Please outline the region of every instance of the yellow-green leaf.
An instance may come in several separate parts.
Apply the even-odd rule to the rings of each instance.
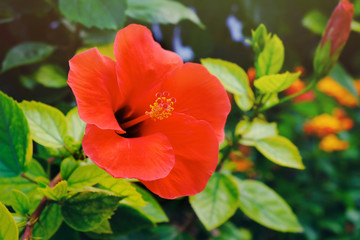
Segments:
[[[0,239],[13,240],[17,240],[18,238],[18,229],[16,224],[12,216],[6,207],[0,201]]]
[[[273,136],[275,137],[270,137],[262,139],[256,140],[255,146],[265,157],[279,165],[287,167],[300,169],[304,169],[305,167],[302,162],[302,159],[299,152],[297,148],[291,141],[284,137],[280,136]]]
[[[24,100],[20,105],[24,112],[29,124],[31,133],[34,140],[41,145],[49,147],[60,148],[64,146],[64,139],[67,133],[67,125],[65,116],[57,109],[51,106],[38,102],[33,101],[29,102]]]
[[[300,73],[301,72],[293,73],[285,72],[287,73],[271,75],[264,76],[256,80],[255,80],[254,84],[257,89],[258,89],[263,93],[275,93],[280,92],[286,89],[299,77]]]
[[[254,180],[247,180],[241,181],[235,177],[234,179],[237,184],[240,194],[239,201],[239,205],[241,210],[249,217],[255,221],[267,227],[278,231],[287,232],[302,232],[303,230],[296,217],[291,209],[288,205],[278,194],[268,187],[262,183],[258,181]]]
[[[207,59],[201,59],[201,63],[206,67],[209,72],[217,77],[224,86],[226,90],[234,94],[236,102],[241,109],[245,111],[249,110],[253,106],[254,100],[254,94],[252,90],[249,85],[248,77],[244,70],[239,66],[233,63],[219,59],[205,58]]]

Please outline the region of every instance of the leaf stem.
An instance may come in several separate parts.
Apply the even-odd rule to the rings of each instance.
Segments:
[[[50,202],[50,200],[46,197],[44,197],[40,202],[35,211],[31,214],[30,218],[27,223],[24,234],[23,235],[21,239],[24,240],[31,240],[32,238],[32,232],[35,225],[38,220],[39,219],[42,212],[45,208]],[[53,187],[59,182],[63,179],[62,178],[59,172],[51,181],[49,185],[49,187]]]
[[[25,173],[21,173],[21,175],[20,176],[32,183],[38,184],[37,183],[37,182],[24,174]]]
[[[308,85],[307,87],[300,91],[289,96],[285,97],[281,99],[276,103],[272,104],[268,106],[264,106],[260,108],[261,113],[262,112],[274,107],[278,105],[288,101],[298,96],[303,94],[311,89],[315,84],[318,78],[316,77],[314,77]]]

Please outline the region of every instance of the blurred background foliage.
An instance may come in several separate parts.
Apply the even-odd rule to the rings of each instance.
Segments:
[[[244,41],[250,38],[251,30],[263,22],[269,31],[277,34],[282,40],[285,46],[286,61],[283,69],[293,69],[298,66],[302,66],[306,72],[312,73],[312,59],[320,37],[305,27],[303,21],[304,16],[315,9],[328,18],[338,0],[321,0],[315,1],[289,0],[183,0],[179,1],[195,11],[205,28],[195,19],[182,21],[176,24],[152,24],[130,18],[131,14],[115,19],[113,29],[101,29],[71,22],[68,17],[80,16],[73,13],[66,18],[61,12],[57,1],[47,0],[0,0],[0,60],[3,61],[9,50],[19,44],[26,42],[41,42],[54,47],[36,63],[13,68],[3,72],[0,76],[0,90],[17,100],[37,100],[54,106],[65,112],[75,105],[73,95],[65,83],[68,70],[68,61],[79,49],[94,46],[102,46],[113,42],[117,30],[126,25],[134,22],[147,25],[164,48],[175,51],[187,61],[199,62],[199,58],[220,58],[236,63],[245,69],[253,67],[254,57],[251,47]],[[360,113],[359,108],[346,109],[347,113],[354,121],[354,128],[350,131],[341,133],[341,137],[349,141],[350,145],[349,150],[332,153],[326,153],[318,148],[319,139],[304,134],[303,125],[309,119],[326,112],[330,113],[339,104],[327,95],[316,90],[316,99],[309,103],[287,103],[268,112],[269,121],[277,121],[281,135],[289,138],[298,146],[303,157],[306,170],[301,171],[280,167],[268,161],[254,150],[249,153],[254,165],[245,171],[237,173],[241,178],[254,178],[263,181],[285,199],[295,212],[305,231],[300,234],[282,233],[271,230],[252,221],[239,211],[232,217],[230,222],[208,233],[194,215],[186,198],[171,202],[157,198],[170,219],[170,223],[150,230],[143,230],[116,239],[191,239],[189,233],[199,239],[250,239],[250,235],[255,239],[360,239],[360,139]],[[360,34],[353,32],[340,58],[341,65],[355,78],[360,78]],[[64,233],[70,239],[87,239],[86,235],[78,233],[63,224],[53,239],[63,239]],[[241,112],[236,109],[229,119],[229,124],[237,124]],[[47,82],[46,77],[50,74],[54,80]],[[112,51],[112,47],[105,47],[104,51]],[[118,1],[120,5],[125,5],[125,1]],[[359,21],[359,15],[355,15],[355,20]],[[310,26],[318,24],[315,20]],[[186,230],[180,233],[177,229]]]

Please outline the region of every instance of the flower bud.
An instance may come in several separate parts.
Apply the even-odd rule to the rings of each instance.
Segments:
[[[314,62],[314,67],[318,77],[322,77],[328,74],[336,62],[349,36],[351,29],[351,23],[353,18],[354,10],[353,4],[346,0],[341,0],[333,12],[329,20],[322,38],[321,42],[318,47],[316,51]]]

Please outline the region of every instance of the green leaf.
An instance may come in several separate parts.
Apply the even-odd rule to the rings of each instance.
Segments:
[[[68,129],[68,135],[72,137],[76,141],[81,142],[84,135],[85,127],[86,127],[86,123],[80,119],[78,112],[78,108],[76,107],[72,109],[67,113],[66,117]]]
[[[123,27],[125,20],[126,0],[59,0],[59,8],[62,14],[68,19],[72,21],[80,23],[89,28],[96,27],[102,29],[112,29],[117,30]]]
[[[278,73],[281,69],[284,61],[284,47],[282,42],[278,37],[277,35],[273,35],[271,39],[267,41],[263,50],[259,55],[255,62],[256,73],[257,77],[261,77],[267,75],[274,74]]]
[[[360,22],[356,21],[353,20],[351,23],[351,29],[352,31],[360,33]]]
[[[231,222],[227,222],[218,228],[219,233],[217,237],[216,237],[211,240],[239,240],[237,239],[246,240],[251,240],[252,238],[252,236],[249,230],[242,228],[238,228],[233,224]]]
[[[124,235],[141,229],[154,226],[154,225],[142,212],[135,208],[127,205],[121,204],[120,204],[111,219],[110,222],[113,232],[118,235],[120,234]]]
[[[354,86],[354,81],[353,79],[340,64],[335,64],[335,65],[331,72],[330,71],[330,76],[335,80],[353,95],[356,97],[358,96],[355,85]]]
[[[266,157],[270,160],[279,165],[287,167],[301,169],[306,169],[302,162],[302,159],[299,152],[297,148],[291,141],[284,137],[280,136],[273,136],[275,137],[270,137],[262,139],[256,141],[255,147]]]
[[[240,195],[239,201],[240,205],[240,209],[249,217],[255,221],[267,227],[278,231],[287,232],[302,232],[303,230],[296,217],[288,205],[278,194],[268,187],[262,183],[258,181],[254,180],[243,180],[245,181],[236,180],[239,189]]]
[[[67,133],[67,126],[66,119],[62,112],[55,108],[51,106],[38,102],[33,101],[29,102],[24,100],[20,105],[24,112],[30,126],[31,133],[34,140],[41,145],[49,147],[60,148],[64,146],[64,139]]]
[[[293,73],[285,72],[286,73],[264,76],[259,78],[254,81],[254,86],[258,89],[263,93],[275,93],[280,92],[288,88],[295,81],[300,76],[300,72]]]
[[[12,48],[8,51],[2,64],[2,70],[3,72],[16,67],[24,65],[28,65],[34,63],[39,62],[51,55],[54,50],[54,47],[43,43],[37,42],[26,42],[16,46]]]
[[[91,229],[91,233],[92,232],[99,234],[113,234],[110,224],[111,223],[107,220],[105,220],[93,229]]]
[[[149,0],[145,1],[141,0],[127,0],[128,8],[126,11],[126,15],[134,19],[140,20],[148,23],[171,24],[176,24],[183,20],[189,20],[196,24],[201,28],[205,28],[205,27],[200,20],[194,11],[185,6],[178,2],[170,0]]]
[[[244,122],[239,122],[235,130],[235,134],[242,135],[241,139],[241,143],[245,145],[251,146],[255,145],[255,144],[257,140],[269,137],[277,136],[278,134],[277,127],[276,123],[269,123],[264,120],[256,118],[249,124],[245,126],[244,127]]]
[[[26,195],[22,192],[16,189],[13,189],[12,191],[11,204],[12,207],[15,211],[16,212],[24,216],[29,212],[30,208],[30,202],[28,196]]]
[[[62,180],[53,187],[51,188],[48,186],[46,186],[45,190],[44,188],[40,189],[39,190],[48,198],[55,201],[62,201],[67,194],[68,188],[68,184],[66,180]]]
[[[101,187],[102,188],[112,192],[120,196],[124,196],[125,198],[120,202],[122,203],[130,205],[136,207],[142,207],[146,205],[147,205],[147,203],[142,197],[142,196],[131,183],[123,179],[119,179],[115,178],[110,175],[107,175],[103,177],[99,183]]]
[[[37,189],[38,185],[34,183],[30,182],[24,178],[20,176],[16,176],[18,177],[0,178],[0,201],[8,205],[12,205],[12,190],[15,189],[19,190],[24,193],[30,196],[37,192]],[[24,174],[29,177],[33,179],[37,176],[46,176],[46,175],[43,170],[39,163],[34,160],[33,160],[29,162],[27,171]]]
[[[317,10],[313,10],[309,12],[308,12],[302,20],[302,24],[305,28],[309,29],[313,33],[321,35],[324,31],[326,27],[328,19],[327,18],[324,14]]]
[[[254,101],[254,94],[250,87],[247,75],[243,69],[239,66],[233,63],[219,59],[205,58],[207,59],[201,59],[201,64],[205,66],[209,72],[217,77],[221,82],[227,91],[231,92],[231,93],[235,94],[235,98],[238,105],[242,110],[246,111],[250,109],[253,105]]]
[[[59,88],[67,86],[67,78],[66,74],[62,68],[60,66],[51,64],[44,64],[35,72],[33,78],[39,83],[45,86],[46,87],[55,88]]]
[[[253,49],[256,55],[258,55],[263,49],[266,43],[270,38],[270,36],[267,32],[267,31],[266,27],[262,24],[260,24],[255,31],[253,29],[252,32],[252,43]]]
[[[73,171],[73,172],[68,179],[68,183],[70,188],[74,189],[78,189],[87,186],[91,186],[99,182],[105,177],[108,175],[105,171],[96,165],[94,164],[90,164],[88,165],[80,166]]]
[[[357,15],[355,16],[360,15],[360,0],[355,0],[354,5],[354,14]]]
[[[219,226],[228,220],[235,212],[238,206],[238,202],[239,194],[236,184],[229,176],[222,174],[214,173],[208,182],[206,187],[203,191],[196,195],[189,197],[190,203],[196,214],[204,225],[207,230],[210,230]]]
[[[75,159],[71,156],[62,161],[60,167],[60,171],[62,178],[62,179],[67,180],[75,170],[75,169],[79,167],[79,162],[74,160]]]
[[[13,177],[18,175],[25,170],[27,163],[31,160],[33,147],[28,125],[23,112],[17,102],[0,91],[0,177]]]
[[[18,229],[14,220],[12,216],[6,207],[0,201],[0,239],[13,240],[17,240],[18,238]]]
[[[94,190],[88,191],[89,190],[78,192],[76,193],[65,201],[64,202],[61,211],[62,214],[66,223],[70,226],[76,230],[81,231],[89,231],[99,225],[104,221],[109,218],[117,207],[119,202],[123,197],[118,196],[108,191],[98,189],[98,190],[92,189]]]
[[[49,204],[51,205],[47,205],[47,206],[41,214],[38,222],[35,224],[32,236],[34,240],[35,239],[41,239],[46,240],[51,238],[56,232],[60,227],[63,221],[63,218],[61,214],[61,206],[57,204]]]
[[[143,212],[152,222],[157,223],[164,222],[168,222],[169,220],[166,214],[160,205],[152,195],[147,191],[138,186],[136,186],[136,190],[142,195],[142,198],[148,203],[144,206],[140,207],[140,208]]]

